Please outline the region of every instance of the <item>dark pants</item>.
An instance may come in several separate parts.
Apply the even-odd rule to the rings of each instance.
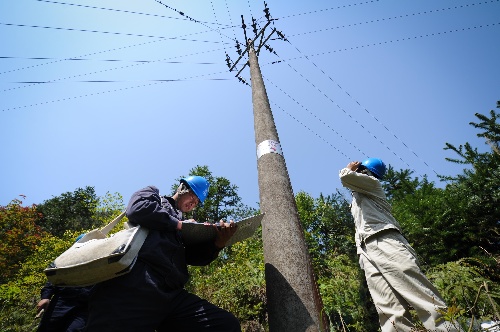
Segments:
[[[190,332],[196,331],[241,332],[239,321],[230,313],[183,289],[171,290],[167,288],[163,279],[139,260],[129,274],[101,283],[95,286],[90,299],[90,312],[86,331],[91,332],[162,332],[171,331],[179,332],[183,331]]]
[[[87,309],[87,301],[80,302],[76,299],[72,299],[66,300],[57,295],[55,295],[51,300],[40,322],[37,332],[82,332],[84,328],[86,320],[88,314]]]

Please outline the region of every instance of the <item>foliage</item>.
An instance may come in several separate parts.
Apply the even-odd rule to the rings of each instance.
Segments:
[[[96,210],[99,204],[99,200],[95,193],[94,187],[87,186],[83,189],[79,188],[72,192],[67,192],[47,200],[37,206],[37,210],[42,216],[37,222],[42,228],[55,236],[62,236],[67,229],[90,229],[101,223],[95,216]]]
[[[34,222],[42,218],[35,206],[27,207],[22,207],[20,201],[15,200],[8,206],[10,210],[7,218],[2,218],[3,221],[14,220],[16,224],[33,224],[38,238],[38,246],[27,248],[26,244],[31,243],[29,230],[26,230],[23,240],[18,239],[19,243],[24,245],[23,253],[24,257],[15,275],[11,274],[9,279],[4,281],[0,286],[0,331],[10,332],[19,331],[34,331],[39,321],[34,319],[36,313],[35,306],[39,299],[39,293],[41,288],[46,281],[43,271],[51,261],[72,245],[76,237],[87,229],[82,229],[82,223],[73,224],[69,223],[65,227],[75,227],[75,229],[67,229],[61,236],[55,236],[43,231]],[[102,200],[96,197],[96,201],[100,202],[95,211],[96,215],[91,216],[90,219],[102,224],[101,218],[106,216],[110,219],[117,215],[124,208],[119,194],[112,195],[108,193]],[[78,213],[81,209],[72,209],[70,205],[65,212],[70,221],[78,218],[70,212]],[[45,211],[55,211],[58,218],[61,214],[59,209],[53,208]],[[63,201],[67,194],[57,198],[58,202]],[[12,224],[6,224],[2,223],[5,227],[12,228]],[[0,215],[4,217],[5,210],[1,210]],[[24,241],[25,237],[29,240]]]
[[[475,321],[496,320],[500,318],[494,310],[500,305],[500,284],[491,280],[483,276],[484,264],[476,259],[469,258],[435,266],[428,271],[427,276],[439,290],[441,294],[450,307],[454,308],[459,312],[461,317],[474,317]],[[461,318],[462,325],[468,325],[463,318]]]
[[[479,136],[485,139],[492,151],[481,153],[469,144],[457,147],[447,143],[446,149],[456,152],[459,158],[447,160],[469,166],[463,173],[453,177],[441,177],[448,182],[445,188],[438,188],[426,178],[414,178],[411,170],[396,171],[389,167],[383,186],[405,235],[426,264],[423,269],[450,306],[444,314],[446,319],[459,319],[464,330],[469,328],[472,320],[499,319],[500,289],[499,216],[500,177],[498,145],[500,135],[497,113],[492,111],[488,116],[476,114],[480,122],[470,124],[480,130]],[[119,194],[96,197],[91,186],[47,200],[39,206],[22,207],[20,201],[15,200],[6,207],[0,207],[0,260],[4,280],[0,286],[0,331],[33,331],[34,307],[39,297],[39,291],[45,281],[43,270],[50,261],[69,246],[82,229],[94,228],[123,209],[122,199]],[[310,251],[325,312],[328,316],[332,330],[367,331],[378,330],[378,319],[366,286],[363,273],[358,264],[354,239],[354,226],[348,203],[339,192],[314,198],[301,191],[295,198],[307,245]],[[190,267],[191,278],[186,289],[232,312],[239,318],[245,331],[268,331],[266,289],[261,235],[259,231],[254,237],[224,249],[217,260],[207,267]],[[186,217],[201,220],[240,219],[253,214],[255,210],[244,205],[237,193],[238,188],[223,177],[213,176],[207,166],[196,166],[188,174],[205,176],[212,185],[205,205]],[[52,233],[48,234],[40,230],[35,221]]]
[[[256,235],[249,239],[235,244],[225,249],[218,259],[208,266],[202,267],[189,267],[191,275],[190,281],[186,288],[194,293],[231,312],[246,324],[256,325],[262,327],[267,325],[265,284],[264,273],[264,262],[261,236]]]
[[[335,255],[326,260],[327,270],[318,280],[319,288],[323,303],[324,309],[330,319],[330,325],[334,330],[352,329],[356,331],[369,331],[376,330],[378,326],[377,314],[368,292],[364,279],[364,275],[356,260],[344,254],[339,255]]]
[[[319,289],[322,299],[325,312],[328,316],[332,328],[339,329],[344,326],[360,331],[367,331],[374,327],[370,322],[376,314],[365,284],[363,274],[358,265],[354,237],[354,224],[349,204],[339,192],[328,196],[321,195],[315,199],[303,191],[296,195],[297,208],[304,231],[306,242],[311,255]]]
[[[451,162],[468,165],[472,167],[456,177],[442,177],[453,182],[447,186],[447,191],[455,205],[461,207],[457,216],[463,221],[462,230],[468,235],[461,241],[464,247],[460,249],[463,257],[470,255],[475,256],[485,251],[495,255],[500,254],[500,231],[499,227],[500,213],[500,154],[498,148],[500,141],[500,125],[497,121],[499,115],[491,109],[489,117],[476,113],[481,122],[477,123],[469,123],[476,128],[485,130],[476,136],[486,139],[486,143],[493,149],[489,152],[478,153],[477,148],[472,148],[469,143],[456,147],[450,143],[446,143],[446,150],[451,150],[458,154],[458,159],[446,158]],[[497,102],[497,107],[500,107],[500,102]]]
[[[34,222],[39,216],[34,205],[25,207],[22,206],[22,201],[18,199],[14,199],[6,206],[0,206],[0,283],[4,282],[13,276],[19,269],[22,263],[31,252],[40,244],[45,233]]]
[[[398,201],[404,198],[409,195],[413,195],[415,192],[422,184],[418,177],[412,179],[413,171],[407,169],[405,170],[396,171],[391,165],[389,165],[386,174],[382,183],[384,190],[389,201]],[[427,178],[424,178],[423,182],[427,182]]]
[[[471,169],[466,169],[456,177],[442,176],[448,183],[444,190],[437,188],[425,179],[411,178],[412,172],[408,170],[394,171],[390,166],[383,186],[393,206],[393,214],[400,223],[405,234],[425,263],[432,266],[469,257],[480,257],[486,252],[499,255],[500,233],[499,227],[500,213],[500,156],[497,151],[500,134],[499,126],[496,122],[498,115],[492,110],[489,118],[480,114],[475,114],[483,122],[470,124],[485,131],[477,135],[486,138],[493,151],[480,153],[468,143],[458,147],[448,143],[445,149],[453,151],[459,155],[458,159],[446,158],[451,162],[469,165]]]
[[[73,232],[66,232],[62,239],[50,235],[46,235],[42,239],[43,245],[38,246],[36,250],[24,261],[16,276],[9,281],[0,285],[0,331],[10,332],[19,331],[34,331],[39,321],[34,319],[36,313],[35,306],[39,299],[39,293],[41,288],[46,281],[43,271],[50,262],[72,244],[77,233]]]
[[[103,196],[98,198],[98,205],[95,212],[95,218],[100,221],[104,222],[113,219],[116,215],[116,211],[124,211],[125,207],[123,201],[123,196],[118,193],[110,194],[112,193],[108,192]]]
[[[305,192],[299,192],[296,196],[297,207],[299,215],[305,234],[306,243],[308,247],[317,275],[323,275],[323,270],[328,268],[322,265],[333,255],[345,254],[355,259],[354,229],[354,223],[350,211],[349,203],[344,199],[340,193],[325,196],[321,194],[319,198],[313,198]]]
[[[412,182],[413,186],[411,190],[411,194],[404,194],[400,191],[394,194],[391,201],[393,214],[400,224],[405,235],[416,251],[422,258],[422,262],[432,265],[438,264],[463,257],[460,252],[461,243],[456,239],[464,236],[463,232],[464,228],[461,225],[463,220],[455,217],[460,208],[447,194],[445,190],[437,188],[425,178],[422,181]],[[400,188],[409,188],[408,183],[402,184]]]

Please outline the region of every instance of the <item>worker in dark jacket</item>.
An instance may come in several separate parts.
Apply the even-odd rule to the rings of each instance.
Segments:
[[[129,273],[96,285],[90,300],[90,313],[86,332],[104,332],[201,331],[233,332],[241,330],[239,322],[232,314],[187,291],[183,288],[189,278],[187,265],[205,266],[217,258],[220,251],[235,232],[236,226],[233,222],[227,223],[221,221],[215,241],[191,246],[185,245],[182,240],[182,213],[192,211],[199,203],[203,203],[208,193],[209,183],[201,176],[190,176],[182,180],[176,192],[172,197],[160,196],[159,191],[156,187],[150,186],[135,192],[129,202],[126,213],[130,222],[148,228],[149,234],[139,252],[137,261]]]
[[[83,331],[88,315],[88,300],[90,291],[93,286],[85,287],[58,287],[53,285],[48,281],[41,290],[41,299],[37,305],[37,312],[40,313],[44,310],[37,332],[79,332]]]

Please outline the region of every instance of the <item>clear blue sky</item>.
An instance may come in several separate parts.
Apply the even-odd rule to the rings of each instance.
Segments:
[[[27,204],[38,203],[79,187],[94,186],[98,195],[119,192],[127,200],[135,190],[153,184],[167,194],[174,180],[197,165],[207,165],[214,175],[226,177],[237,186],[244,203],[253,206],[258,202],[257,163],[250,87],[239,82],[225,65],[225,52],[236,61],[235,40],[244,41],[240,15],[250,27],[252,15],[262,27],[264,2],[235,0],[158,1],[151,0],[91,1],[0,0],[0,141],[2,145],[0,173],[0,206],[23,194]],[[314,196],[334,193],[340,186],[338,171],[350,161],[377,156],[397,169],[409,169],[438,183],[436,174],[453,175],[461,172],[461,167],[446,161],[453,153],[443,150],[446,142],[458,145],[469,142],[483,151],[487,147],[468,122],[476,121],[475,112],[487,114],[500,98],[500,17],[500,1],[447,0],[313,1],[267,1],[275,27],[286,35],[289,41],[272,40],[268,43],[278,55],[262,51],[259,59],[294,192],[304,191]],[[249,83],[249,70],[245,67],[241,76]]]

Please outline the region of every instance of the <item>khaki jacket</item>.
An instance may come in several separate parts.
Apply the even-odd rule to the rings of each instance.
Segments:
[[[392,215],[391,211],[392,209],[388,202],[380,182],[377,178],[368,175],[355,172],[345,168],[340,171],[339,175],[342,185],[352,191],[351,212],[353,216],[356,230],[355,239],[358,250],[358,254],[364,241],[369,237],[383,230],[394,229],[401,233],[401,228],[399,224]]]

